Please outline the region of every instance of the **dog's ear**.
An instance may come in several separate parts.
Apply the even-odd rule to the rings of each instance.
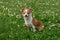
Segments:
[[[30,12],[32,12],[32,8],[30,6],[29,11]]]
[[[24,11],[23,7],[21,10],[20,8],[20,12],[23,12]]]

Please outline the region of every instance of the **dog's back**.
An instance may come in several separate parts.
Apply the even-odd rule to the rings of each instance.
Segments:
[[[32,21],[32,22],[36,27],[37,28],[43,29],[44,27],[44,26],[41,21],[40,23],[37,19],[33,18]]]

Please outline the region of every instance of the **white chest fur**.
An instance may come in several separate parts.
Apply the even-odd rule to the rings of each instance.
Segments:
[[[25,22],[25,23],[27,26],[31,26],[32,24],[32,17],[27,18],[29,19],[24,18]]]

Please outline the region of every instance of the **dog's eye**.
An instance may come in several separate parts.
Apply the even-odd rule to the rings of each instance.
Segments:
[[[28,12],[28,14],[29,14],[29,13]]]

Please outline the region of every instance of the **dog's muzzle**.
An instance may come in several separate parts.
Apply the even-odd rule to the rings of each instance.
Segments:
[[[25,15],[25,17],[28,17],[28,15]]]

